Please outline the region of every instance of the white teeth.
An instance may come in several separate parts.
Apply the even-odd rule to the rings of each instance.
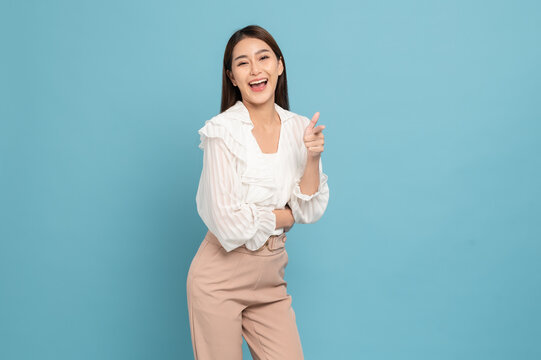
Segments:
[[[268,80],[267,79],[263,79],[255,82],[248,83],[251,85],[256,84],[263,82]]]

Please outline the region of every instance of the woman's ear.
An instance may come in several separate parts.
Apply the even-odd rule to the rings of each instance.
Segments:
[[[284,68],[283,63],[281,55],[279,61],[278,67],[279,66],[278,72],[278,76],[282,75]]]
[[[233,86],[237,86],[236,81],[234,79],[232,72],[230,70],[226,70],[226,73],[231,82],[232,82]]]

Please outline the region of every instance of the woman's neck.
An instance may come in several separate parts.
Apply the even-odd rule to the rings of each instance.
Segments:
[[[277,120],[275,107],[273,99],[271,99],[264,104],[256,105],[242,101],[248,110],[250,118],[254,125],[261,126],[265,128],[268,127],[274,126]]]

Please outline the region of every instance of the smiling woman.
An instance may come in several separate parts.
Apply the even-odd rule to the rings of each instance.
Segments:
[[[256,26],[249,26],[237,32],[230,38],[224,53],[222,80],[222,93],[221,112],[225,111],[239,100],[243,100],[251,103],[258,104],[269,101],[272,96],[275,102],[283,108],[289,110],[289,104],[287,88],[287,78],[285,65],[282,53],[274,38],[263,28]],[[251,88],[250,84],[264,79],[265,84]],[[254,93],[264,92],[256,97]]]
[[[187,279],[187,292],[191,334],[195,359],[242,359],[242,343],[241,336],[245,338],[254,359],[303,360],[303,353],[290,294],[284,276],[289,257],[285,247],[287,231],[296,223],[314,223],[324,214],[329,198],[327,176],[322,169],[321,155],[324,142],[323,125],[315,126],[320,113],[315,114],[311,122],[307,117],[289,111],[285,65],[281,51],[272,36],[263,28],[253,25],[237,31],[231,37],[224,52],[221,113],[208,120],[198,132],[201,140],[199,146],[203,151],[203,167],[196,196],[197,210],[208,230],[190,266]]]

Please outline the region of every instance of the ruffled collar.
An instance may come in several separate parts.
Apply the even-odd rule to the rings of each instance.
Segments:
[[[253,127],[253,124],[250,118],[248,110],[244,104],[241,100],[237,100],[235,104],[226,110],[226,112],[234,112],[237,118],[239,119],[244,123]],[[291,118],[294,114],[278,105],[278,104],[274,103],[276,111],[277,111],[283,123],[287,122],[288,119]]]

